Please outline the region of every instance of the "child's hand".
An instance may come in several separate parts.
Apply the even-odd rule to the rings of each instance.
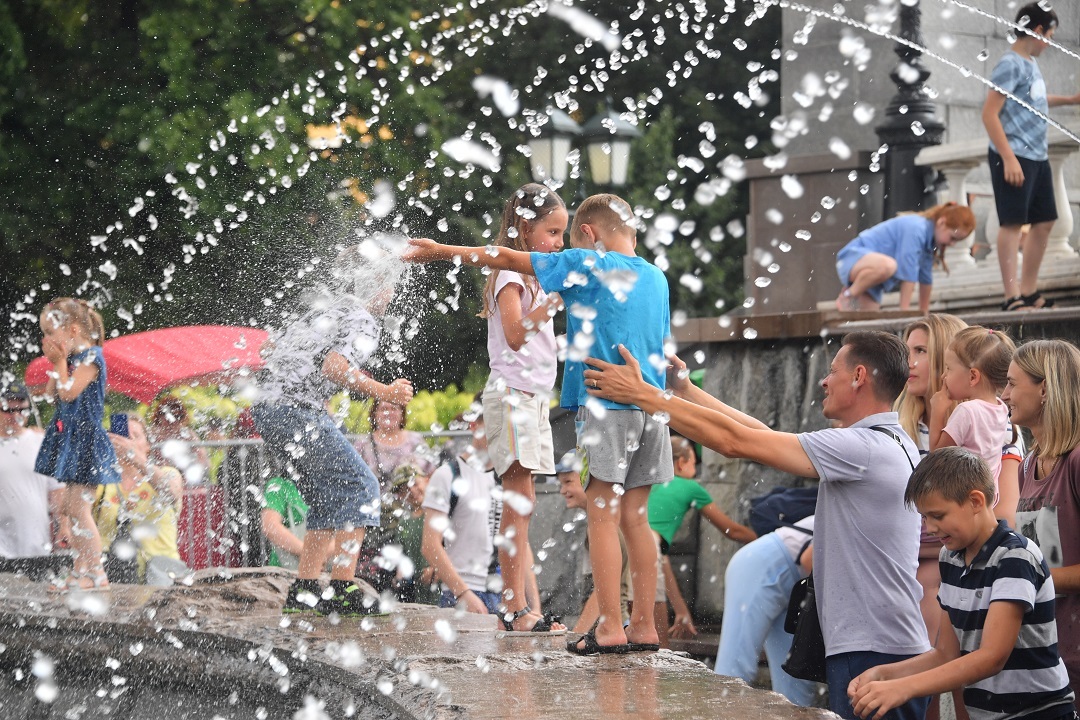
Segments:
[[[384,393],[380,395],[379,399],[399,405],[403,407],[411,401],[414,391],[411,383],[408,379],[400,378],[394,381],[385,387]]]
[[[64,340],[50,337],[43,339],[42,346],[43,352],[48,360],[54,364],[54,365],[65,361],[68,355],[68,351],[67,344]]]
[[[689,372],[685,363],[675,354],[668,356],[669,364],[667,368],[667,387],[677,395],[681,395],[690,389],[692,384],[689,378]]]
[[[910,700],[910,694],[896,681],[875,681],[861,683],[857,691],[851,696],[849,685],[849,692],[853,709],[856,715],[865,719],[881,720],[888,712]],[[851,683],[857,682],[859,677]]]
[[[1017,187],[1022,187],[1024,182],[1024,175],[1022,167],[1017,158],[1014,156],[1010,159],[1003,159],[1003,172],[1005,181],[1010,185]]]
[[[439,250],[439,244],[432,240],[427,238],[411,238],[408,242],[410,247],[405,250],[402,255],[402,260],[406,262],[412,262],[421,263],[444,259],[442,254]]]
[[[477,596],[475,592],[467,591],[458,602],[458,607],[463,607],[463,609],[470,613],[479,614],[483,615],[488,614],[488,610],[483,601]]]
[[[950,396],[946,385],[943,378],[941,388],[930,397],[930,409],[931,413],[938,412],[944,412],[952,404],[953,400]]]
[[[674,621],[669,630],[669,637],[678,639],[689,638],[699,634],[694,624],[691,616],[688,614],[676,614]]]

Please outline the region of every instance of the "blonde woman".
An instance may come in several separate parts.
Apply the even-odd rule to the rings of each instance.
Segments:
[[[1008,383],[1002,397],[1010,409],[1014,422],[1029,429],[1033,439],[1031,451],[1023,464],[1020,497],[1016,515],[1017,529],[1039,545],[1049,566],[1057,593],[1056,614],[1058,648],[1067,670],[1073,691],[1080,689],[1080,534],[1076,530],[1080,525],[1080,351],[1070,343],[1060,340],[1039,340],[1022,345],[1016,352],[1008,373]]]
[[[909,355],[909,379],[895,406],[901,425],[924,455],[930,450],[930,420],[931,398],[941,390],[945,364],[945,352],[956,335],[969,326],[962,319],[948,314],[931,314],[910,323],[903,332]],[[917,578],[924,591],[920,607],[931,643],[935,641],[939,629],[940,613],[937,597],[940,580],[938,557],[942,542],[924,530],[921,537]],[[1003,447],[999,483],[999,501],[994,510],[1012,524],[1019,490],[1017,470],[1022,456],[1022,443],[1018,437]],[[932,701],[926,718],[932,720],[938,717],[937,701]],[[954,693],[958,714],[963,712],[962,693]],[[945,417],[952,413],[950,407]]]

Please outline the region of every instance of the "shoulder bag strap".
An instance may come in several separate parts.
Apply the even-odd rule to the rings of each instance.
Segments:
[[[914,465],[908,452],[899,436],[887,428],[880,426],[871,426],[870,429],[888,436],[894,440],[903,452],[911,468],[914,472]]]

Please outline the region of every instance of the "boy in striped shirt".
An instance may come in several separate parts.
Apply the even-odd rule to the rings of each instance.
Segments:
[[[1066,671],[1057,650],[1053,579],[1038,547],[995,517],[992,505],[995,492],[990,470],[981,458],[960,447],[946,447],[926,455],[910,478],[904,497],[925,518],[927,529],[944,542],[939,559],[942,580],[938,598],[943,614],[940,634],[932,650],[902,662],[872,668],[854,679],[847,690],[856,714],[863,718],[884,718],[888,711],[914,697],[934,695],[962,688],[971,720],[1022,718],[1044,720],[1071,719],[1077,717]],[[955,632],[943,631],[950,624]]]

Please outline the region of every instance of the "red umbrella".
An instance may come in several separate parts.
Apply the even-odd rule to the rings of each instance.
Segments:
[[[217,383],[229,381],[243,369],[259,369],[263,363],[258,351],[268,335],[265,331],[257,328],[225,326],[185,326],[148,331],[124,336],[106,341],[102,346],[107,366],[108,388],[147,404],[164,390],[175,385],[196,381]],[[43,386],[53,365],[44,357],[39,357],[30,363],[26,372],[26,384],[31,387]]]

